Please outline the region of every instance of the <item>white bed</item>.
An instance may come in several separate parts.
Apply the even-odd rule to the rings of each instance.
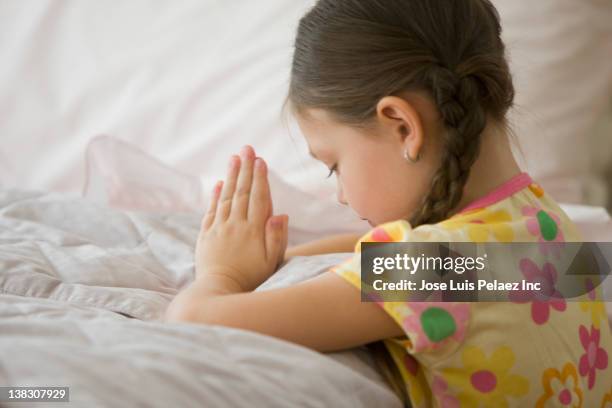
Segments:
[[[398,407],[402,404],[383,381],[367,351],[359,348],[337,353],[322,354],[298,345],[252,332],[216,326],[162,322],[162,316],[171,299],[193,279],[193,249],[200,221],[197,214],[159,214],[118,211],[66,193],[42,193],[7,190],[0,193],[0,386],[70,386],[70,407],[156,406],[207,407],[369,407],[373,406]],[[285,286],[313,277],[351,254],[333,254],[293,259],[256,290]]]

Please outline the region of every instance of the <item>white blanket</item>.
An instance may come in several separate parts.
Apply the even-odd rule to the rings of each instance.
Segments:
[[[0,386],[70,386],[70,406],[169,406],[196,407],[377,406],[398,407],[401,403],[385,385],[364,348],[339,353],[321,354],[298,345],[255,333],[226,327],[162,322],[161,318],[172,297],[193,279],[193,249],[200,221],[198,215],[124,212],[96,204],[73,195],[8,190],[0,193]],[[333,254],[294,258],[257,290],[282,286],[313,277],[346,258],[349,254]]]

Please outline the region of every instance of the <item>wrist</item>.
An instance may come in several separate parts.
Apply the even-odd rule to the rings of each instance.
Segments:
[[[199,289],[204,291],[209,294],[215,294],[219,295],[246,292],[242,283],[235,277],[236,273],[234,269],[226,267],[216,267],[214,268],[208,269],[201,273],[197,274],[194,284],[198,286]]]
[[[295,256],[295,252],[294,247],[290,247],[292,248],[287,248],[284,254],[282,263],[284,263],[288,261],[294,256]]]

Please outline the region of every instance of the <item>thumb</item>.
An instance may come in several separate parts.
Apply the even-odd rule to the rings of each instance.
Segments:
[[[288,242],[288,238],[289,220],[289,216],[285,213],[283,220],[284,221],[283,226],[282,236],[281,245],[281,250],[283,256],[286,250]]]
[[[288,230],[289,216],[286,214],[284,214],[282,220],[283,221],[282,228],[280,248],[279,247],[277,269],[285,260],[285,254],[287,249],[288,239]]]
[[[283,216],[271,216],[268,220],[266,224],[266,256],[268,260],[278,260],[278,254],[280,250],[282,245],[283,235]]]

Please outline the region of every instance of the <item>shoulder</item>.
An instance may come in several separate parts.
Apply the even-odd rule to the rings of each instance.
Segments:
[[[423,225],[413,228],[409,222],[405,220],[397,220],[378,225],[362,236],[357,242],[355,248],[355,252],[360,252],[361,243],[370,242],[429,242],[446,241],[453,238],[453,230],[447,227],[441,223],[428,225]]]
[[[411,224],[405,220],[397,220],[378,225],[359,238],[355,246],[353,254],[343,261],[329,270],[339,274],[359,288],[360,287],[361,251],[361,244],[371,242],[444,242],[457,241],[461,240],[461,231],[446,227],[441,224],[422,225],[416,228],[412,228]]]

